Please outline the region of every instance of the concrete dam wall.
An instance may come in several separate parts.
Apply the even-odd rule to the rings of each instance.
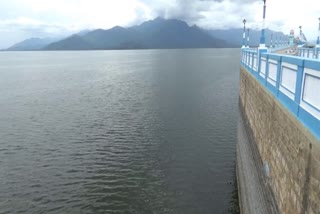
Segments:
[[[237,160],[237,173],[239,190],[240,204],[242,213],[288,213],[292,214],[297,213],[320,213],[320,144],[319,139],[314,133],[319,131],[316,125],[311,124],[313,131],[299,120],[269,89],[256,77],[251,70],[242,65],[240,72],[240,88],[239,103],[240,115],[238,131]],[[250,63],[250,59],[248,64],[259,73],[259,57],[255,56],[256,62]],[[281,72],[280,64],[275,68],[277,72]],[[278,82],[281,78],[281,74],[277,74]],[[268,66],[264,66],[263,68],[268,70]],[[247,59],[242,59],[243,63]],[[269,72],[265,72],[266,77]],[[278,84],[278,88],[282,86]]]

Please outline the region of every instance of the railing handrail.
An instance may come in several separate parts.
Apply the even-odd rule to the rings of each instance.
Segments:
[[[274,95],[277,100],[278,100],[320,140],[320,94],[320,61],[317,59],[298,56],[285,55],[276,53],[253,51],[249,49],[242,49],[241,64]]]
[[[304,47],[299,47],[297,48],[298,52],[298,55],[302,57],[309,58],[317,59],[320,60],[320,47],[316,46],[312,48]]]

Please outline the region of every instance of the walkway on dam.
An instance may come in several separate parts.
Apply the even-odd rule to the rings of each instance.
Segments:
[[[263,164],[261,163],[258,151],[256,147],[249,138],[244,121],[242,117],[241,113],[239,113],[237,136],[238,141],[237,146],[237,174],[238,180],[238,188],[239,196],[241,213],[248,214],[278,214],[279,212],[270,188],[268,187],[267,182],[264,178],[263,174],[264,172],[263,168]]]

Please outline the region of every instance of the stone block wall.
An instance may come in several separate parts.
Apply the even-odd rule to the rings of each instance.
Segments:
[[[266,179],[272,191],[278,206],[280,212],[290,214],[299,213],[320,213],[320,142],[308,130],[303,124],[299,121],[254,77],[245,68],[241,67],[240,76],[240,105],[249,127],[251,131],[252,138],[257,147],[263,163],[269,170],[269,175],[266,171]]]

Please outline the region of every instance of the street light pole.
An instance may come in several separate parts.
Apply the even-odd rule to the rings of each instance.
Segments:
[[[299,36],[302,36],[302,26],[300,24],[299,29],[300,29]]]
[[[261,54],[265,52],[267,52],[267,48],[265,42],[265,30],[266,26],[264,25],[266,25],[265,21],[266,15],[266,0],[263,0],[264,5],[263,6],[263,23],[261,32],[260,43],[258,48],[257,65],[259,71],[261,67]]]
[[[302,45],[303,44],[302,39],[302,27],[300,24],[299,29],[300,29],[299,36],[299,40],[298,45]]]
[[[266,15],[266,0],[263,0],[264,3],[263,8],[263,24],[261,34],[260,43],[259,47],[261,48],[265,48],[265,26],[266,28],[265,24],[266,25],[265,21]]]
[[[245,48],[245,44],[246,40],[245,36],[246,26],[245,28],[246,20],[245,18],[243,21],[244,26],[243,31],[243,36],[242,47],[240,48]]]

